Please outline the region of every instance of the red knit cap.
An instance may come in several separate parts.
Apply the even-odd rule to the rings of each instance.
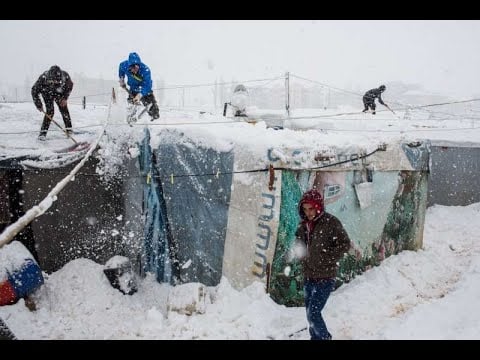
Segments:
[[[298,210],[301,218],[305,220],[305,215],[303,210],[302,205],[306,203],[311,205],[317,210],[317,214],[321,214],[324,210],[324,203],[322,195],[315,189],[311,189],[303,194],[302,198],[299,203],[299,207]]]

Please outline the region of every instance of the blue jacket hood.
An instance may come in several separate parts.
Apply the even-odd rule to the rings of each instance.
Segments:
[[[128,63],[129,66],[131,66],[135,64],[140,64],[141,62],[141,60],[139,56],[136,52],[133,52],[129,54]]]

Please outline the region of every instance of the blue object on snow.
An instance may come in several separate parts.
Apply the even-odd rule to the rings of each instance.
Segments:
[[[33,259],[25,259],[25,261],[20,269],[16,270],[8,276],[8,280],[12,286],[18,299],[26,296],[31,293],[44,283],[44,281],[41,270],[37,264]]]

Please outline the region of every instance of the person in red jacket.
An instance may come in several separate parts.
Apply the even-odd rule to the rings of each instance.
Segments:
[[[323,197],[315,188],[304,193],[299,203],[298,209],[301,220],[296,232],[296,238],[294,246],[291,251],[293,256],[301,260],[304,279],[304,290],[306,313],[309,326],[309,332],[312,340],[328,340],[333,339],[327,328],[321,313],[332,291],[334,290],[339,261],[350,248],[350,239],[341,222],[333,215],[325,212]]]
[[[67,104],[67,101],[73,88],[73,83],[68,73],[60,68],[58,65],[53,65],[38,78],[31,90],[32,97],[35,105],[38,110],[45,114],[38,139],[41,140],[45,140],[47,132],[54,114],[54,100],[57,105],[61,114],[68,134],[71,134],[72,130],[71,120]],[[44,112],[40,96],[41,94],[45,104],[46,109]]]

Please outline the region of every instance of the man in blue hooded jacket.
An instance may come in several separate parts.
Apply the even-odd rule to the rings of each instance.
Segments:
[[[129,94],[128,101],[135,104],[141,101],[145,107],[146,105],[152,104],[149,109],[148,112],[152,119],[157,119],[160,117],[157,103],[152,90],[152,82],[150,68],[142,62],[138,54],[132,51],[129,55],[128,60],[121,62],[119,66],[119,78],[120,86],[127,90]],[[127,76],[127,83],[125,85],[124,77]],[[126,85],[128,84],[129,88],[128,91]]]

